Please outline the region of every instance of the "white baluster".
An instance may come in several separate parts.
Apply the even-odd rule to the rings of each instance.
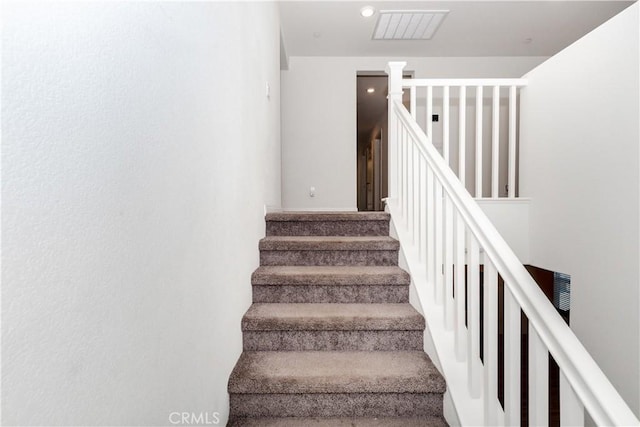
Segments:
[[[500,404],[498,400],[498,352],[498,347],[497,343],[498,333],[498,272],[490,259],[485,254],[484,262],[483,303],[483,315],[484,321],[483,330],[483,353],[484,375],[484,415],[485,425],[490,426],[498,425],[498,408]]]
[[[532,426],[544,426],[548,425],[548,351],[535,330],[529,322],[528,335],[529,333],[529,358],[528,362],[529,370],[529,400],[528,398],[529,405],[528,409],[529,413],[529,424]]]
[[[408,179],[407,186],[407,200],[406,204],[407,212],[407,224],[406,222],[407,229],[412,238],[414,237],[413,230],[411,230],[411,226],[413,222],[414,185],[413,162],[414,164],[415,146],[414,142],[410,137],[408,140],[409,147],[408,148],[407,166],[408,170],[407,179]],[[416,243],[413,240],[412,243]]]
[[[560,371],[560,426],[584,426],[584,407],[566,378],[566,377],[562,371]]]
[[[492,182],[491,187],[491,197],[495,198],[499,197],[499,148],[500,150],[499,136],[500,100],[500,86],[494,86],[493,89],[492,123],[492,173],[491,178]]]
[[[398,133],[398,136],[396,140],[397,152],[397,168],[398,173],[397,186],[397,205],[400,211],[400,215],[403,216],[402,208],[403,204],[403,184],[404,180],[403,159],[403,155],[404,141],[405,131],[400,122],[398,121],[397,129]]]
[[[473,235],[469,233],[469,242],[468,246],[469,250],[467,299],[468,303],[467,312],[468,336],[468,346],[467,351],[469,387],[469,392],[472,398],[479,398],[481,394],[482,365],[479,354],[479,307],[480,303],[479,292],[479,249],[477,241]]]
[[[402,208],[402,215],[406,226],[408,214],[407,206],[408,200],[408,176],[407,163],[409,143],[409,138],[408,131],[403,127],[404,133],[403,142],[404,140],[402,156],[403,168],[403,173],[402,177],[403,181],[402,188],[402,201],[403,199]]]
[[[427,166],[426,159],[420,155],[420,174],[419,178],[420,182],[420,204],[419,202],[420,209],[419,222],[420,236],[421,240],[419,246],[419,255],[420,263],[424,261],[426,266],[427,252],[427,242],[428,238],[427,231],[427,211],[429,208],[427,194]]]
[[[459,127],[458,134],[459,132],[458,163],[458,176],[464,187],[466,184],[466,86],[460,86],[459,113]]]
[[[454,307],[453,282],[453,226],[454,218],[451,198],[445,195],[444,198],[444,207],[445,211],[444,218],[444,282],[445,302],[444,319],[445,327],[449,330],[453,330],[455,323],[455,311]]]
[[[420,231],[418,221],[419,223],[420,207],[420,178],[419,169],[421,154],[419,150],[415,149],[413,161],[414,165],[414,169],[416,172],[412,177],[414,188],[415,201],[414,201],[412,229],[413,229],[414,240],[414,244],[419,245],[419,235]],[[416,146],[414,140],[414,147]]]
[[[396,129],[398,135],[396,139],[396,170],[397,175],[396,178],[396,201],[401,217],[402,215],[402,155],[402,146],[401,142],[404,131],[400,126],[400,122],[398,120],[398,126]]]
[[[509,92],[509,124],[508,161],[508,197],[514,198],[516,193],[516,136],[516,86],[511,86]]]
[[[482,117],[483,101],[483,86],[477,86],[476,89],[476,156],[475,160],[476,168],[475,166],[476,177],[475,188],[476,186],[475,197],[478,198],[482,198],[483,194],[482,189],[483,157],[482,137],[483,127]]]
[[[434,179],[433,172],[429,166],[427,172],[426,189],[427,199],[426,203],[427,211],[427,227],[426,231],[427,241],[427,261],[426,265],[427,271],[427,280],[429,285],[433,287],[433,294],[434,300],[436,295],[435,276],[435,239],[435,214]]]
[[[456,210],[456,233],[455,237],[456,241],[455,248],[455,302],[456,308],[455,345],[456,359],[461,362],[466,360],[467,344],[467,328],[465,322],[466,311],[465,307],[466,297],[466,264],[465,260],[466,244],[466,230],[462,216]]]
[[[504,392],[505,426],[513,426],[520,425],[521,421],[520,406],[521,382],[521,309],[512,294],[506,282],[504,288]]]
[[[438,180],[435,180],[435,201],[434,205],[435,213],[435,267],[436,279],[435,283],[436,293],[436,302],[439,306],[444,304],[444,290],[443,275],[444,271],[443,260],[443,195],[442,186]]]
[[[417,114],[416,108],[417,88],[416,86],[411,86],[410,89],[410,112],[413,119],[416,119],[416,112]]]

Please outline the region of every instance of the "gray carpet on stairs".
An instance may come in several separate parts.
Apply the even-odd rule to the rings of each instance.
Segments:
[[[387,213],[319,212],[269,213],[266,218],[266,237],[259,242],[261,266],[252,274],[253,304],[242,319],[244,351],[229,378],[230,410],[229,426],[266,427],[329,426],[378,427],[446,426],[442,413],[442,397],[446,387],[444,380],[423,350],[424,319],[409,303],[410,276],[397,266],[399,242],[389,237],[389,217]]]
[[[303,303],[409,303],[409,289],[410,277],[405,271],[395,266],[261,266],[254,273],[252,277],[253,293],[253,302],[258,303],[276,303],[280,302]]]
[[[288,418],[253,418],[241,419],[231,425],[231,427],[239,426],[248,427],[300,427],[304,426],[315,427],[443,427],[447,424],[439,417],[403,418],[405,417],[387,418],[320,418],[316,417],[310,418],[305,418],[292,417]]]
[[[289,212],[285,213],[271,213],[266,215],[266,236],[273,236],[283,235],[296,236],[389,236],[389,220],[385,213],[372,212],[362,213],[355,217],[350,212],[326,212],[310,215],[304,212]]]

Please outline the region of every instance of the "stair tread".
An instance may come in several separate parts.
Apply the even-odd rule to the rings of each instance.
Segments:
[[[303,352],[289,351],[281,352],[256,351],[242,353],[230,377],[229,386],[229,393],[281,393],[285,394],[316,393],[442,393],[446,390],[444,380],[426,354],[421,351],[319,351]]]
[[[383,212],[351,212],[347,211],[339,212],[324,212],[290,211],[288,212],[278,212],[268,213],[266,216],[266,221],[390,221],[390,214]]]
[[[442,427],[447,426],[446,422],[440,417],[416,417],[406,418],[402,417],[394,418],[362,418],[342,417],[322,418],[318,417],[304,418],[292,417],[290,418],[248,418],[236,420],[229,425],[232,427],[304,427],[310,426],[321,427]]]
[[[399,250],[399,242],[395,239],[388,236],[268,236],[260,240],[259,245],[259,250]]]
[[[424,330],[425,324],[423,316],[407,303],[376,304],[360,303],[255,303],[249,308],[242,321],[242,331],[302,330],[401,330]]]
[[[252,274],[252,284],[256,285],[265,284],[274,285],[278,284],[297,285],[404,285],[410,284],[410,277],[407,272],[396,266],[261,266]]]

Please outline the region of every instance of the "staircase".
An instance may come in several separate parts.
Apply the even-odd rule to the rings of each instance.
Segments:
[[[230,396],[230,426],[444,426],[442,407],[445,382],[423,350],[424,319],[409,303],[409,275],[398,267],[399,242],[389,236],[389,215],[385,213],[273,213],[266,216],[266,237],[259,242],[261,266],[252,274],[253,304],[243,318],[242,325],[244,350],[230,377],[228,389]]]

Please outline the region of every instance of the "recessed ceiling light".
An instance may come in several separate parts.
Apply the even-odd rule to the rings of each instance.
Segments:
[[[372,87],[367,89],[367,93],[373,93],[375,92],[375,88]]]
[[[360,9],[360,14],[364,17],[369,17],[373,16],[375,12],[375,8],[371,6],[366,6]]]

